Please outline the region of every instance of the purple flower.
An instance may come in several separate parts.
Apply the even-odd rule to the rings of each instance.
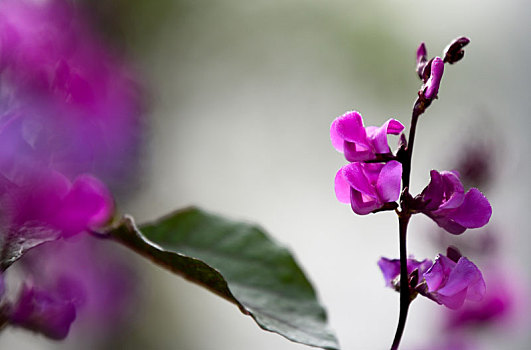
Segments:
[[[53,0],[42,2],[23,0],[5,0],[0,2],[0,70],[2,74],[0,81],[0,98],[2,102],[0,113],[0,171],[7,171],[3,166],[15,156],[25,161],[46,163],[70,178],[89,171],[108,181],[130,173],[130,166],[135,158],[139,139],[142,104],[140,100],[140,89],[130,68],[107,48],[90,29],[83,17],[69,1]]]
[[[92,337],[109,337],[131,316],[134,309],[133,303],[138,301],[139,291],[138,277],[134,265],[124,251],[119,251],[105,240],[99,240],[87,235],[81,235],[71,240],[63,240],[51,242],[37,249],[29,251],[21,260],[21,265],[34,284],[42,289],[55,291],[63,299],[70,300],[75,304],[77,317],[76,332],[90,333]]]
[[[444,70],[444,64],[443,60],[439,57],[435,57],[431,62],[431,64],[427,65],[424,69],[430,69],[430,74],[428,79],[424,85],[423,88],[424,97],[429,100],[431,100],[437,97],[437,95]]]
[[[335,119],[332,123],[330,133],[333,146],[340,152],[344,153],[347,160],[351,162],[360,161],[365,161],[375,159],[377,154],[387,154],[391,153],[387,139],[388,134],[398,135],[405,128],[400,122],[394,119],[390,119],[379,128],[374,126],[364,127],[362,116],[356,111],[350,111]]]
[[[429,184],[416,199],[421,203],[419,210],[427,215],[431,218],[441,227],[453,234],[461,234],[468,228],[478,228],[487,224],[490,219],[492,213],[492,209],[486,197],[476,188],[472,188],[465,194],[457,172],[453,171],[444,171],[440,172],[433,170],[430,172],[431,180]]]
[[[462,257],[457,249],[450,247],[449,246],[447,256],[439,254],[434,263],[427,259],[420,261],[412,259],[407,259],[408,283],[410,288],[412,288],[418,293],[440,304],[442,304],[452,309],[457,309],[461,307],[465,300],[481,301],[485,293],[486,289],[484,280],[480,271],[476,266],[465,257]],[[383,274],[386,286],[392,287],[399,291],[401,286],[400,281],[400,260],[396,259],[391,260],[383,257],[377,262]]]
[[[485,295],[486,287],[481,271],[470,261],[465,257],[461,257],[455,261],[446,256],[439,254],[433,265],[423,276],[427,286],[425,293],[432,299],[438,303],[446,306],[451,309],[457,309],[461,307],[465,300],[481,301]]]
[[[387,287],[394,287],[399,286],[397,279],[400,275],[400,259],[390,259],[383,257],[378,261],[378,265],[380,268],[384,277],[385,282]],[[407,260],[407,270],[408,274],[412,273],[416,270],[418,270],[418,276],[422,276],[433,264],[431,260],[427,259],[420,261],[411,258]]]
[[[69,332],[70,326],[76,317],[76,312],[75,307],[71,301],[62,299],[59,295],[42,290],[24,285],[21,291],[10,315],[9,320],[11,324],[26,328],[43,334],[50,338],[59,340],[65,338]]]
[[[364,215],[381,208],[387,203],[396,201],[399,197],[402,171],[402,164],[396,161],[390,161],[386,164],[378,163],[361,163],[359,162],[351,163],[341,168],[337,173],[335,179],[335,191],[337,199],[343,203],[350,203],[353,211],[360,215]]]
[[[47,227],[61,231],[62,237],[68,237],[89,229],[102,226],[108,222],[114,213],[114,204],[112,196],[104,184],[97,179],[89,175],[81,175],[72,183],[64,176],[57,171],[39,169],[35,171],[27,170],[22,176],[18,176],[15,181],[11,181],[4,177],[0,179],[0,202],[4,211],[2,215],[5,223],[11,231],[18,231],[23,232],[22,228],[32,226]]]

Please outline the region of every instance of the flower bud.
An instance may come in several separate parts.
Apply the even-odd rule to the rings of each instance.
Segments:
[[[470,39],[466,37],[460,37],[455,39],[443,50],[444,62],[446,63],[453,64],[461,60],[464,56],[464,52],[463,47],[467,45],[470,41]]]
[[[429,100],[436,98],[439,88],[440,83],[444,70],[444,64],[443,60],[439,57],[435,57],[431,63],[430,70],[430,74],[429,79],[425,82],[424,97]]]
[[[424,43],[421,43],[417,50],[416,57],[416,71],[420,79],[423,79],[423,72],[427,62],[427,51]]]

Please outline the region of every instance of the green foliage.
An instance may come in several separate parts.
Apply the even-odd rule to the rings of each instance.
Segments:
[[[281,247],[269,239],[261,228],[250,224],[232,221],[216,215],[210,214],[196,208],[188,208],[169,215],[156,222],[136,227],[132,219],[127,217],[109,232],[115,239],[162,266],[181,276],[204,287],[237,305],[243,313],[250,315],[261,328],[280,334],[290,340],[307,345],[329,349],[338,349],[338,344],[333,334],[327,328],[325,311],[318,302],[312,286],[287,249]]]

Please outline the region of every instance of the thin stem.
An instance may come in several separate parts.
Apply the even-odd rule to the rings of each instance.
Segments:
[[[412,213],[409,203],[411,202],[411,196],[409,192],[412,155],[417,123],[419,117],[425,110],[431,101],[426,101],[423,97],[419,96],[414,105],[408,141],[406,150],[398,158],[401,162],[403,167],[402,180],[403,189],[401,197],[401,210],[398,214],[399,218],[399,238],[400,260],[400,308],[399,319],[394,339],[390,350],[397,350],[399,346],[405,327],[409,306],[411,301],[407,265],[407,247],[406,243],[408,223]]]
[[[415,138],[417,122],[420,115],[425,112],[426,104],[422,99],[418,98],[415,103],[413,109],[410,129],[406,152],[405,157],[402,161],[403,167],[403,172],[402,176],[403,188],[409,188],[410,182],[411,167],[413,147]]]
[[[398,349],[402,336],[404,330],[410,303],[410,294],[408,277],[407,266],[407,248],[406,244],[407,228],[411,214],[407,213],[405,215],[403,211],[399,216],[400,254],[400,308],[399,321],[393,342],[390,350],[394,350]]]

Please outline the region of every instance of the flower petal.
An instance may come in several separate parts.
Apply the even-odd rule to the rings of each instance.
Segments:
[[[465,257],[461,257],[458,262],[454,269],[449,273],[448,279],[446,283],[442,288],[437,291],[439,295],[451,296],[456,294],[460,292],[464,289],[467,289],[471,284],[476,283],[479,279],[483,279],[480,271],[475,264],[474,264]]]
[[[342,170],[343,176],[351,187],[356,189],[358,191],[371,197],[376,197],[376,191],[368,178],[364,168],[367,168],[367,170],[372,170],[372,164],[367,164],[355,162],[356,163],[351,163],[343,167]],[[368,173],[371,174],[371,172]]]
[[[377,182],[377,188],[379,199],[383,202],[392,202],[398,200],[400,193],[400,188],[402,172],[402,164],[397,161],[390,161],[384,165],[380,172]]]
[[[387,287],[392,287],[392,282],[395,278],[399,276],[400,272],[400,259],[393,259],[393,260],[383,257],[378,261],[378,265],[381,270]]]
[[[332,123],[330,133],[332,144],[336,150],[343,152],[344,148],[344,141],[352,142],[356,143],[367,144],[366,134],[361,115],[356,111],[350,111],[335,119]]]
[[[444,229],[448,232],[452,234],[457,235],[461,234],[467,229],[448,217],[443,215],[439,215],[439,216],[432,214],[434,213],[427,212],[426,215],[435,221],[438,225],[439,226]]]
[[[343,168],[342,168],[336,173],[335,180],[335,190],[336,198],[342,203],[350,203],[350,186],[347,182],[343,176]]]
[[[455,222],[467,228],[478,228],[486,225],[489,221],[492,214],[492,209],[486,197],[476,188],[471,188],[466,194],[462,205],[449,215]]]
[[[99,180],[89,175],[80,175],[74,182],[70,191],[64,199],[61,208],[58,212],[56,218],[56,225],[63,230],[63,236],[70,236],[92,227],[96,227],[104,225],[112,216],[114,212],[114,202],[112,197],[106,186]]]
[[[447,257],[443,255],[439,254],[434,263],[423,276],[428,286],[428,291],[433,292],[439,289],[445,281],[452,270],[457,264],[451,260]]]
[[[388,119],[380,128],[376,128],[372,130],[368,133],[375,151],[377,153],[389,153],[390,149],[388,144],[387,137],[388,134],[398,134],[405,128],[398,120],[392,119]]]
[[[68,335],[70,326],[76,317],[76,311],[73,302],[69,300],[62,300],[59,296],[49,292],[24,285],[10,316],[10,322],[15,325],[35,331],[40,332],[50,338],[58,340],[63,339]]]
[[[421,196],[422,199],[425,204],[425,210],[431,211],[435,210],[439,207],[442,202],[443,196],[443,186],[442,177],[440,173],[435,170],[431,170],[430,173],[431,180],[424,190],[422,191]]]
[[[365,215],[370,213],[375,210],[380,208],[383,204],[375,198],[365,195],[353,188],[351,188],[351,195],[350,197],[351,207],[354,212],[359,215]]]
[[[376,158],[375,154],[372,149],[370,149],[363,145],[350,142],[344,141],[343,151],[346,159],[350,162],[355,162],[371,160]]]
[[[444,305],[453,310],[459,309],[464,303],[467,294],[467,290],[463,288],[463,290],[457,293],[450,296],[441,295],[436,293],[435,297],[437,301]]]
[[[442,171],[441,173],[443,185],[445,201],[439,206],[439,210],[453,209],[459,207],[463,203],[464,197],[464,188],[456,172]]]

